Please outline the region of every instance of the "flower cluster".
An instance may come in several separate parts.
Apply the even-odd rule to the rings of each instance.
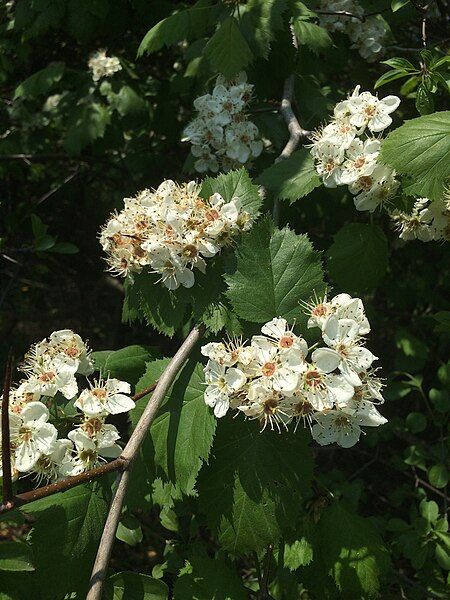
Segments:
[[[88,62],[88,66],[92,73],[93,81],[97,82],[104,77],[108,77],[123,69],[118,58],[113,56],[107,58],[105,50],[97,50],[90,58]]]
[[[194,181],[179,185],[170,180],[166,180],[154,191],[144,190],[134,198],[128,198],[124,200],[125,207],[120,213],[112,215],[101,232],[100,241],[112,271],[122,275],[139,272],[144,268],[159,275],[164,286],[172,290],[176,289],[181,285],[188,288],[193,286],[195,278],[192,269],[196,268],[204,273],[206,268],[206,259],[214,256],[239,233],[250,228],[253,222],[249,214],[243,210],[240,199],[236,196],[227,203],[220,194],[216,193],[206,200],[199,196],[199,188]]]
[[[248,119],[245,110],[251,98],[253,86],[247,83],[245,74],[241,74],[234,82],[227,82],[221,75],[217,79],[212,94],[206,94],[194,100],[194,106],[198,113],[197,117],[187,125],[184,131],[183,141],[189,141],[192,145],[191,152],[195,159],[195,169],[202,173],[208,171],[216,172],[220,171],[225,172],[242,165],[261,154],[263,147],[256,125]]]
[[[417,239],[423,242],[439,240],[446,241],[450,241],[450,199],[445,198],[431,202],[428,198],[419,198],[415,200],[411,213],[407,213],[403,211],[397,210],[392,211],[390,215],[399,233],[399,237],[404,240],[410,240]]]
[[[275,318],[261,328],[262,335],[253,336],[249,345],[236,340],[208,344],[202,347],[202,354],[210,359],[204,369],[206,386],[204,398],[207,405],[213,407],[217,418],[223,417],[230,408],[242,412],[247,418],[259,420],[263,431],[267,427],[281,429],[293,422],[297,428],[299,422],[308,423],[311,428],[313,438],[321,445],[336,443],[343,447],[351,447],[359,440],[362,426],[377,426],[387,422],[374,405],[383,402],[381,381],[371,367],[376,358],[363,344],[370,328],[361,299],[340,293],[330,301],[326,299],[308,305],[308,327],[319,327],[325,346],[314,349],[308,359],[308,346],[303,337],[296,335],[283,318]]]
[[[320,0],[317,8],[327,14],[318,14],[321,27],[322,26],[331,32],[339,32],[348,35],[352,43],[352,47],[357,49],[362,57],[370,63],[376,60],[383,54],[383,46],[388,34],[388,26],[385,20],[379,15],[373,15],[365,17],[365,12],[361,5],[354,0]]]
[[[380,99],[369,92],[360,92],[360,86],[357,86],[349,98],[337,104],[334,109],[334,115],[332,121],[314,134],[311,149],[317,171],[326,187],[334,187],[347,184],[354,197],[355,208],[360,211],[373,211],[384,202],[395,194],[399,184],[395,178],[395,170],[378,162],[381,141],[373,135],[383,132],[392,122],[391,113],[398,107],[400,100],[395,96],[390,96]]]
[[[131,389],[128,383],[110,378],[89,382],[89,388],[79,392],[77,376],[89,376],[94,370],[89,350],[81,337],[70,330],[62,330],[51,333],[50,337],[32,346],[20,368],[26,376],[17,387],[11,390],[9,406],[11,464],[15,479],[21,473],[34,475],[38,481],[54,481],[64,477],[76,475],[97,466],[104,458],[114,458],[120,455],[121,449],[117,442],[120,436],[115,426],[105,422],[108,415],[126,412],[136,406],[130,395]],[[60,417],[60,407],[63,397],[81,411],[73,421],[77,424],[62,438],[58,438],[58,430],[49,420],[51,415],[59,422],[65,422]]]

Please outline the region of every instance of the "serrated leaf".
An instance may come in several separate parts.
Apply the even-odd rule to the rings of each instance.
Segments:
[[[313,559],[313,549],[309,541],[304,537],[299,540],[294,541],[292,544],[285,544],[284,557],[284,564],[289,570],[294,571],[300,567],[310,564]]]
[[[15,572],[24,571],[34,571],[35,569],[33,562],[31,547],[27,544],[17,541],[2,541],[0,544],[0,571],[11,571]]]
[[[235,272],[225,277],[229,288],[227,294],[236,313],[242,318],[251,322],[261,323],[266,322],[277,316],[284,317],[290,322],[305,324],[306,318],[300,305],[300,301],[307,301],[314,291],[319,295],[324,291],[323,274],[320,256],[313,248],[306,235],[298,235],[288,228],[277,230],[270,219],[264,219],[242,238],[236,249],[237,261]]]
[[[91,483],[82,485],[26,505],[21,510],[32,515],[36,519],[30,537],[31,545],[35,559],[35,572],[30,575],[33,594],[38,598],[63,598],[67,593],[76,591],[83,598],[88,587],[93,561],[109,507],[111,492],[108,478]]]
[[[383,574],[388,570],[390,562],[388,554],[377,531],[368,520],[348,511],[341,502],[336,502],[322,511],[317,528],[317,540],[320,550],[320,557],[325,567],[333,578],[338,589],[349,598],[376,598],[381,585],[380,580]]]
[[[168,600],[169,591],[167,585],[160,580],[156,579],[144,574],[132,572],[122,572],[111,575],[107,581],[105,600]]]
[[[143,539],[143,535],[141,526],[138,520],[132,515],[125,515],[121,520],[118,525],[116,533],[116,538],[130,546],[134,546],[140,543]]]
[[[145,53],[149,53],[158,51],[164,46],[168,47],[195,36],[199,37],[203,35],[211,20],[216,8],[209,0],[200,0],[194,7],[180,11],[162,20],[149,30],[143,39],[138,49],[137,56],[141,56]]]
[[[242,327],[236,315],[228,305],[219,301],[208,307],[202,317],[202,321],[212,333],[217,334],[220,330],[224,329],[229,336],[237,336],[242,334]]]
[[[239,28],[238,23],[234,17],[229,16],[220,24],[218,29],[208,42],[204,49],[204,56],[208,58],[213,68],[217,72],[222,74],[227,78],[231,78],[247,67],[253,60],[253,55],[251,50]]]
[[[292,203],[298,199],[304,197],[321,184],[320,180],[315,169],[313,159],[309,151],[303,148],[294,152],[290,157],[275,164],[270,167],[263,172],[258,179],[258,182],[269,190],[277,199],[288,200]]]
[[[17,87],[14,94],[14,99],[22,98],[27,99],[34,98],[40,95],[48,93],[52,86],[62,78],[65,68],[65,64],[62,62],[56,62],[48,64],[48,66],[30,76]]]
[[[327,259],[327,269],[332,279],[343,289],[349,292],[359,292],[375,288],[384,276],[386,272],[388,261],[388,249],[387,240],[383,232],[378,226],[374,225],[355,223],[350,223],[341,228],[334,238],[334,242],[326,253]]]
[[[174,600],[246,600],[248,597],[240,577],[237,574],[231,563],[227,562],[221,557],[210,558],[206,557],[194,557],[190,558],[191,568],[189,573],[183,573],[176,581],[174,589]]]
[[[312,476],[312,461],[307,444],[307,437],[303,432],[279,434],[270,430],[260,434],[258,423],[226,418],[219,425],[209,466],[202,468],[198,484],[200,505],[212,528],[216,530],[223,548],[233,554],[237,554],[263,550],[269,543],[275,544],[293,525],[300,509],[301,501],[309,492],[309,487]]]
[[[192,493],[198,473],[202,465],[208,458],[213,440],[216,424],[216,420],[204,401],[204,379],[202,366],[190,360],[178,376],[159,411],[157,416],[150,429],[150,435],[154,449],[154,459],[157,466],[161,468],[170,481],[178,486],[181,491],[186,494]],[[146,373],[137,385],[137,389],[151,385],[149,381],[154,381],[157,372],[161,373],[167,363],[162,361],[149,364]],[[132,419],[135,423],[148,400],[139,401],[132,415]]]
[[[227,202],[231,201],[234,197],[238,197],[242,204],[242,209],[248,212],[254,218],[258,217],[262,202],[258,186],[253,184],[245,168],[231,171],[225,174],[221,174],[214,178],[208,177],[203,181],[200,191],[200,196],[206,199],[215,193],[219,193]]]
[[[283,29],[283,12],[286,10],[287,4],[286,0],[250,0],[240,6],[240,15],[239,26],[254,55],[267,59],[270,51],[270,44],[274,40],[276,31]]]
[[[408,177],[411,182],[403,188],[408,194],[437,199],[441,197],[445,182],[449,175],[448,166],[450,162],[450,111],[444,111],[410,120],[387,136],[382,145],[380,157],[386,163],[395,168],[397,172]]]
[[[314,23],[312,23],[302,18],[298,18],[293,20],[293,27],[299,45],[306,45],[313,53],[318,54],[330,48],[333,43],[332,39],[326,29]]]
[[[145,371],[147,363],[160,357],[161,353],[157,348],[148,346],[133,345],[119,349],[121,350],[113,351],[108,350],[95,352],[91,354],[95,368],[101,371],[104,376],[108,375],[135,384]]]
[[[69,154],[76,155],[80,153],[82,149],[96,140],[103,137],[107,126],[110,122],[111,115],[107,107],[95,102],[88,104],[88,105],[76,108],[71,115],[69,126],[64,143],[64,147]]]

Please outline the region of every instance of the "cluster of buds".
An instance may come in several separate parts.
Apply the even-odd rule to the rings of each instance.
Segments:
[[[17,387],[11,390],[9,400],[10,443],[11,465],[14,478],[21,474],[33,474],[38,482],[51,482],[69,476],[73,476],[98,466],[103,459],[119,457],[121,449],[117,442],[120,436],[115,426],[106,422],[108,415],[126,412],[136,406],[130,395],[131,389],[128,383],[110,378],[89,382],[89,388],[79,392],[77,376],[89,376],[94,370],[89,350],[79,335],[70,330],[61,330],[52,333],[50,337],[32,346],[20,368],[26,376]],[[59,408],[64,397],[81,412],[72,421],[77,423],[64,438],[58,438],[58,430],[49,420],[51,415],[59,419]]]
[[[246,82],[246,76],[243,72],[234,82],[227,82],[221,75],[217,79],[212,94],[206,94],[194,100],[194,106],[198,113],[197,117],[185,128],[182,141],[188,141],[192,144],[191,151],[196,160],[194,165],[196,170],[201,173],[209,171],[214,172],[226,172],[247,163],[261,154],[263,148],[263,144],[259,137],[258,129],[254,123],[249,120],[245,111],[250,101],[253,87]]]
[[[348,35],[352,43],[352,47],[357,49],[362,57],[370,63],[380,58],[383,53],[383,47],[389,31],[386,21],[379,15],[373,15],[366,17],[363,7],[354,0],[319,0],[317,8],[324,11],[325,14],[319,14],[319,21],[321,26],[331,32],[338,32]]]
[[[206,268],[206,259],[214,256],[238,234],[249,229],[253,223],[250,215],[242,209],[240,198],[234,197],[227,203],[220,194],[215,193],[208,199],[204,199],[199,196],[199,187],[194,181],[180,185],[170,180],[166,180],[154,191],[144,190],[134,198],[125,198],[124,208],[119,214],[113,214],[104,227],[100,236],[101,245],[107,254],[107,261],[112,271],[123,276],[144,270],[158,274],[163,285],[173,291],[181,285],[188,288],[193,286],[195,279],[193,269],[197,268],[204,273]]]
[[[354,195],[354,204],[358,211],[373,211],[396,193],[399,184],[395,177],[395,170],[378,162],[381,142],[374,134],[379,134],[392,124],[391,113],[396,110],[400,102],[398,97],[390,96],[380,99],[369,92],[361,92],[358,85],[349,97],[335,106],[332,122],[314,133],[311,149],[317,172],[321,177],[325,186],[332,188],[347,184],[350,192]]]
[[[365,337],[371,330],[361,300],[341,293],[330,301],[326,299],[308,304],[307,309],[309,316],[308,327],[319,327],[325,346],[314,349],[308,359],[309,348],[304,338],[295,334],[284,318],[275,318],[261,328],[262,335],[253,336],[249,344],[238,340],[209,343],[201,348],[202,354],[210,359],[204,369],[206,385],[204,398],[207,405],[213,407],[217,418],[223,417],[230,408],[243,413],[247,418],[259,420],[262,430],[287,428],[291,422],[297,427],[300,421],[310,426],[313,438],[321,445],[336,443],[343,447],[352,447],[359,439],[363,426],[379,426],[387,421],[376,409],[375,404],[383,402],[381,380],[373,373],[372,364],[377,358],[365,346]]]
[[[428,198],[419,198],[415,200],[411,213],[398,210],[394,210],[390,214],[396,228],[399,232],[399,237],[404,240],[412,240],[417,239],[423,242],[436,241],[450,241],[450,198],[444,198],[437,200],[431,202]]]
[[[92,79],[96,82],[104,77],[108,77],[123,69],[118,58],[113,56],[111,57],[106,56],[106,50],[97,50],[90,58],[87,65],[92,73]]]

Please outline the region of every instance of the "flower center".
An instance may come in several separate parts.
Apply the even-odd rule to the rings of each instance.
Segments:
[[[107,393],[105,389],[101,388],[95,388],[91,390],[92,395],[96,398],[101,401],[105,400],[107,396]]]
[[[92,418],[85,422],[82,426],[82,428],[87,434],[91,438],[95,436],[95,434],[101,431],[103,424],[101,420],[96,418]]]
[[[25,427],[20,427],[19,431],[19,435],[21,439],[25,442],[27,442],[31,440],[32,436],[32,432],[29,428]]]
[[[261,371],[264,376],[269,377],[273,376],[276,370],[276,364],[272,362],[266,362],[262,367]]]
[[[205,216],[206,220],[212,222],[218,219],[220,215],[219,216],[219,212],[215,209],[210,209],[210,210],[206,212]]]
[[[66,355],[72,358],[76,358],[79,356],[80,352],[75,346],[71,346],[67,348],[64,351]]]
[[[264,403],[264,412],[267,414],[273,414],[277,411],[278,405],[278,401],[274,398],[268,398]]]
[[[39,377],[39,380],[44,383],[50,382],[54,380],[56,377],[56,373],[52,371],[48,371],[50,372],[46,372],[42,373]]]
[[[322,380],[322,377],[318,370],[311,370],[306,373],[305,377],[305,381],[308,386],[312,387],[316,387],[320,385]]]
[[[292,336],[284,336],[280,338],[279,344],[281,348],[289,348],[293,346],[294,341]]]
[[[364,109],[364,113],[365,113],[367,117],[372,117],[376,114],[377,110],[376,106],[372,104],[368,104]]]
[[[355,168],[359,169],[363,167],[365,165],[366,161],[364,157],[363,156],[359,156],[354,162],[354,164]]]

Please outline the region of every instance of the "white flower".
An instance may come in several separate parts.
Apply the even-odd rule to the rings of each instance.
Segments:
[[[88,389],[84,390],[74,404],[78,408],[86,415],[92,416],[112,414],[117,414],[129,411],[135,407],[135,402],[128,396],[131,392],[130,385],[126,382],[120,381],[114,378],[103,380],[98,380]]]
[[[57,437],[57,430],[52,424],[48,423],[49,413],[47,408],[42,402],[29,402],[20,413],[10,413],[10,439],[15,457],[15,468],[20,472],[27,472],[31,470],[41,456],[49,454],[54,450],[55,444]]]
[[[211,94],[206,94],[194,100],[194,108],[198,111],[198,115],[184,128],[182,141],[188,141],[192,144],[191,153],[197,159],[194,164],[194,168],[201,173],[209,171],[216,172],[220,171],[225,172],[244,164],[260,155],[263,149],[263,143],[259,136],[258,127],[248,119],[245,109],[250,100],[253,87],[244,81],[245,74],[232,82],[227,82],[221,75],[217,78],[215,86]]]
[[[365,92],[359,93],[360,86],[357,86],[345,105],[350,114],[350,122],[359,129],[367,128],[374,133],[382,131],[391,125],[392,121],[390,114],[396,110],[400,103],[400,99],[395,96],[390,96],[380,99],[369,92]]]
[[[354,391],[353,386],[348,383],[342,376],[331,373],[336,367],[336,362],[334,361],[327,365],[323,359],[321,368],[317,363],[308,364],[306,368],[301,375],[301,383],[300,388],[304,400],[310,404],[317,411],[321,411],[332,408],[334,404],[347,401],[353,397]],[[314,352],[311,359],[316,360]]]
[[[290,349],[282,353],[278,353],[278,348],[274,345],[272,341],[262,336],[254,336],[252,340],[251,346],[253,354],[253,360],[248,368],[250,373],[256,378],[260,378],[262,383],[270,389],[282,392],[287,395],[291,394],[298,385],[298,373],[302,368],[304,361],[304,357],[302,351]]]
[[[78,391],[78,385],[75,376],[76,371],[78,367],[78,362],[72,359],[62,355],[57,355],[53,358],[47,358],[45,355],[38,358],[34,364],[29,366],[29,377],[21,383],[18,389],[19,393],[25,393],[38,394],[45,396],[54,397],[57,392],[61,392],[65,398],[70,399],[74,397]]]
[[[359,178],[365,175],[371,175],[375,167],[380,148],[380,144],[379,140],[375,140],[369,139],[364,142],[356,138],[347,149],[346,160],[343,166],[342,174],[340,180],[342,184],[352,184]]]
[[[362,432],[358,422],[353,416],[338,410],[332,410],[316,416],[317,422],[312,428],[312,433],[313,439],[323,446],[335,443],[344,448],[348,448],[354,446],[359,439]]]
[[[92,73],[92,77],[95,82],[104,77],[108,77],[112,75],[116,72],[122,69],[119,59],[116,57],[107,57],[105,50],[99,50],[92,55],[88,62],[88,66]]]
[[[261,329],[262,333],[266,335],[281,351],[285,353],[290,349],[298,351],[303,357],[304,360],[308,352],[308,345],[304,339],[295,335],[291,329],[289,329],[287,321],[282,318],[274,318],[273,320],[265,324]]]
[[[207,386],[204,396],[205,402],[207,405],[214,408],[214,413],[217,418],[223,417],[226,413],[230,405],[230,396],[239,390],[246,383],[246,377],[240,369],[232,367],[227,369],[226,367],[210,359],[205,370],[205,379]]]
[[[256,382],[249,388],[248,395],[248,404],[242,405],[237,407],[247,418],[259,420],[262,426],[261,432],[269,425],[272,431],[275,426],[279,432],[281,424],[286,428],[291,418],[290,412],[291,410],[291,404],[282,394],[269,388],[262,383]]]
[[[334,310],[334,313],[338,319],[347,319],[355,321],[358,325],[358,335],[367,335],[370,331],[370,325],[365,313],[363,302],[360,298],[354,298],[347,294],[343,293],[337,295],[332,299],[330,304]]]
[[[349,186],[349,191],[353,194],[358,194],[354,199],[355,208],[359,211],[363,211],[367,210],[372,212],[395,194],[400,184],[395,177],[395,171],[388,166],[377,164],[370,175],[364,175],[360,177]]]
[[[313,359],[319,367],[325,370],[337,361],[336,365],[349,383],[354,386],[360,386],[362,382],[358,374],[367,370],[377,358],[366,348],[360,345],[359,332],[359,324],[350,319],[339,319],[335,316],[331,316],[328,320],[323,332],[323,339],[329,348],[321,348],[314,351],[313,355]]]
[[[53,450],[47,454],[42,454],[33,467],[32,471],[36,476],[36,480],[38,485],[44,482],[48,483],[56,481],[60,476],[60,469],[62,464],[70,453],[73,448],[73,443],[68,439],[61,438],[55,441]]]
[[[315,148],[316,169],[318,174],[322,177],[325,187],[333,188],[341,184],[341,181],[345,156],[343,148],[332,144],[325,140]]]
[[[429,198],[417,198],[410,214],[397,210],[393,211],[390,215],[399,231],[399,238],[406,240],[410,240],[417,239],[423,242],[435,240],[450,240],[450,207],[448,201],[441,200],[437,200],[430,203]]]

